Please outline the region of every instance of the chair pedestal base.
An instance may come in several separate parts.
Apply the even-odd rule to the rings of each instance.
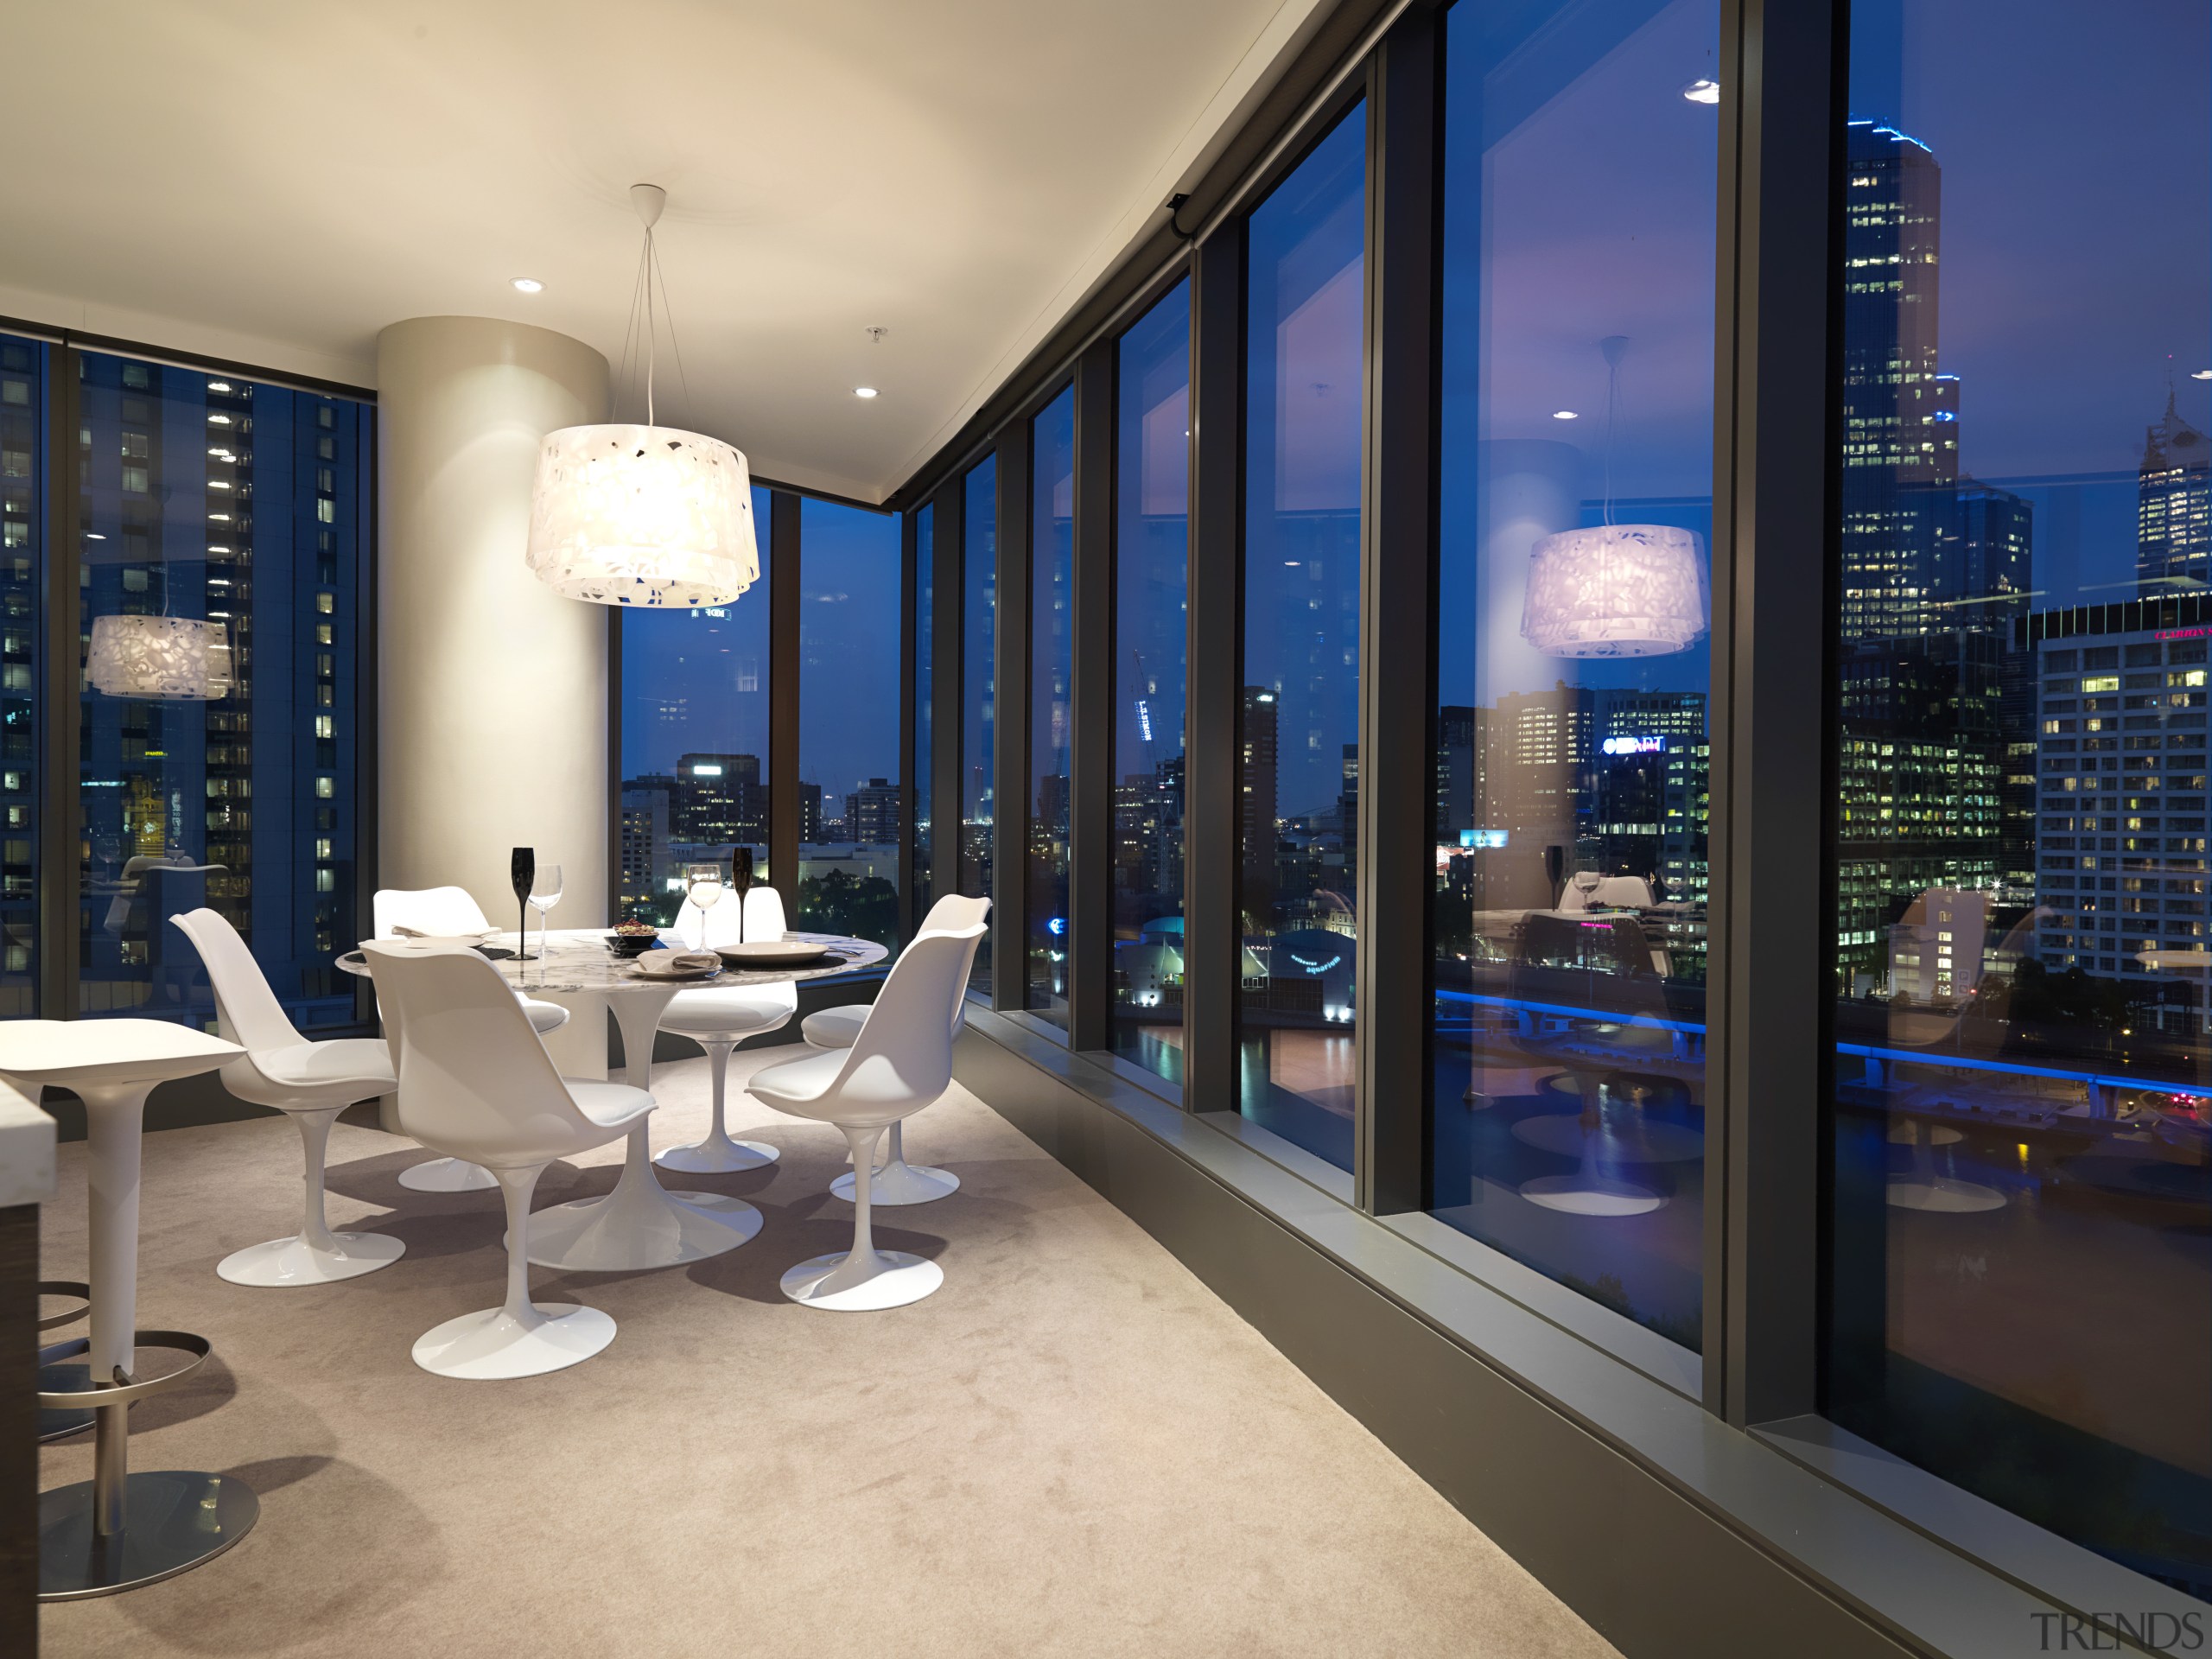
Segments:
[[[430,1160],[402,1171],[397,1178],[400,1185],[416,1192],[453,1192],[497,1189],[498,1182],[489,1171],[480,1166],[458,1159],[448,1157]]]
[[[836,1311],[879,1311],[914,1303],[934,1293],[944,1282],[944,1272],[935,1262],[905,1251],[872,1251],[856,1265],[849,1253],[825,1255],[800,1263],[783,1274],[779,1287],[788,1298],[804,1306]]]
[[[1667,1199],[1645,1187],[1586,1172],[1577,1174],[1542,1177],[1523,1183],[1518,1191],[1523,1198],[1540,1206],[1571,1214],[1597,1217],[1624,1217],[1648,1213],[1662,1207]]]
[[[39,1600],[52,1601],[87,1599],[116,1593],[174,1576],[221,1554],[246,1534],[259,1516],[258,1499],[250,1487],[236,1478],[210,1473],[165,1471],[128,1474],[122,1506],[127,1518],[122,1530],[103,1536],[95,1529],[95,1482],[84,1482],[42,1491],[39,1499]]]
[[[337,1233],[329,1235],[330,1245],[319,1246],[299,1236],[248,1247],[224,1258],[216,1268],[219,1276],[229,1282],[256,1287],[288,1287],[353,1279],[391,1265],[404,1254],[405,1243],[398,1238],[375,1233]]]
[[[418,1367],[437,1375],[470,1380],[504,1380],[545,1374],[570,1367],[603,1351],[616,1336],[616,1321],[601,1310],[569,1304],[532,1305],[519,1317],[502,1308],[473,1313],[443,1322],[416,1339],[411,1355]]]
[[[931,1166],[909,1165],[901,1160],[885,1165],[874,1172],[871,1198],[874,1205],[880,1206],[906,1206],[937,1201],[958,1190],[960,1178],[948,1171]],[[854,1201],[855,1177],[849,1171],[833,1180],[830,1192],[848,1203]]]
[[[697,1144],[668,1148],[655,1155],[653,1162],[660,1167],[681,1173],[739,1173],[767,1167],[780,1158],[780,1149],[769,1143],[733,1140],[726,1135],[711,1135]]]

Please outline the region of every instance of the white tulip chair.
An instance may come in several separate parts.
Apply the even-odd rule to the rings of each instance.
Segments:
[[[726,1127],[727,1072],[730,1055],[741,1040],[783,1027],[798,1012],[795,981],[747,986],[705,987],[679,991],[663,1014],[658,1027],[699,1042],[710,1060],[711,1119],[709,1134],[698,1143],[664,1149],[653,1160],[659,1166],[685,1173],[733,1173],[764,1167],[778,1160],[779,1149],[767,1142],[731,1140]],[[710,949],[739,943],[739,908],[727,892],[722,901],[702,912],[686,899],[673,929],[689,947]],[[759,942],[781,938],[786,930],[781,897],[774,887],[757,887],[744,896],[743,940]]]
[[[236,1251],[218,1263],[219,1276],[233,1283],[262,1287],[300,1286],[351,1279],[390,1265],[404,1253],[404,1241],[378,1232],[333,1233],[326,1219],[324,1166],[330,1127],[345,1106],[392,1092],[396,1081],[385,1042],[373,1039],[308,1040],[291,1025],[244,941],[228,921],[213,909],[202,908],[170,918],[194,943],[210,976],[221,1035],[248,1051],[219,1071],[226,1089],[238,1099],[281,1109],[291,1116],[302,1135],[304,1154],[305,1217],[299,1234]]]
[[[418,938],[475,940],[496,931],[473,896],[461,887],[450,886],[423,890],[380,889],[372,895],[372,923],[375,938],[385,940],[403,937],[402,930]],[[491,1189],[498,1185],[490,1172],[457,1160],[439,1157],[409,1167],[397,1176],[400,1185],[416,1191],[448,1192]],[[533,1028],[541,1037],[562,1027],[570,1017],[570,1011],[559,1004],[530,998],[516,993]]]
[[[626,1084],[562,1078],[500,974],[474,952],[450,944],[372,942],[364,947],[399,1058],[398,1112],[403,1130],[434,1150],[490,1169],[505,1198],[507,1268],[503,1306],[446,1320],[416,1340],[411,1355],[417,1365],[437,1375],[475,1380],[516,1378],[563,1370],[602,1351],[616,1335],[615,1321],[601,1310],[570,1304],[535,1304],[528,1294],[530,1201],[542,1170],[554,1161],[625,1137],[654,1109],[651,1095]]]
[[[983,925],[969,929],[917,939],[906,948],[891,970],[855,1044],[766,1069],[748,1080],[746,1091],[784,1113],[833,1123],[844,1134],[852,1156],[855,1181],[854,1241],[848,1253],[815,1257],[785,1272],[780,1284],[786,1296],[806,1306],[842,1311],[869,1311],[906,1305],[929,1295],[944,1282],[937,1263],[908,1253],[874,1249],[871,1228],[871,1187],[875,1149],[886,1128],[938,1099],[951,1082],[951,1008],[964,991],[965,965]]]
[[[879,1206],[904,1206],[935,1201],[958,1190],[958,1175],[936,1166],[908,1165],[903,1156],[903,1122],[890,1125],[885,1162],[874,1172],[873,1203]],[[871,1005],[857,1002],[823,1009],[807,1016],[801,1027],[807,1043],[821,1048],[849,1048],[863,1027]],[[918,939],[938,932],[962,931],[983,922],[990,906],[989,899],[949,893],[935,902],[917,933]],[[854,1193],[854,1176],[847,1173],[832,1182],[832,1193],[850,1202]],[[963,1021],[961,1002],[956,1000],[952,1014],[955,1043]],[[969,963],[962,969],[963,985],[981,936],[969,945]]]

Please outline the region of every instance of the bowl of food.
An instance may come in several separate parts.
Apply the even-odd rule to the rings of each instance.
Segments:
[[[634,957],[658,946],[660,941],[658,930],[650,924],[632,920],[619,923],[607,938],[607,943],[619,957]]]

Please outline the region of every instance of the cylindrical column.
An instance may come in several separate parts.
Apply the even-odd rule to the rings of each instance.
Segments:
[[[75,1086],[86,1107],[87,1129],[88,1255],[91,1295],[88,1368],[93,1388],[114,1386],[118,1369],[128,1374],[135,1362],[136,1299],[143,1106],[151,1084],[131,1084],[105,1087],[80,1082]],[[113,1536],[124,1529],[127,1468],[127,1405],[99,1408],[94,1482],[94,1530],[101,1537]]]
[[[607,419],[611,375],[605,358],[579,341],[540,327],[481,317],[429,317],[392,324],[378,338],[380,595],[378,652],[380,791],[378,886],[412,888],[458,884],[470,892],[496,924],[516,913],[508,861],[514,845],[534,846],[539,864],[560,863],[567,889],[556,918],[567,926],[601,925],[608,917],[608,614],[605,607],[560,597],[524,566],[531,488],[541,440],[549,430]]]

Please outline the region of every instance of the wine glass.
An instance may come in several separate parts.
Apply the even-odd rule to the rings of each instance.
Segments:
[[[1592,907],[1591,900],[1602,881],[1601,873],[1594,870],[1576,870],[1571,877],[1571,882],[1575,890],[1583,895],[1583,908],[1586,910]]]
[[[533,848],[513,848],[511,862],[511,879],[512,889],[518,900],[519,932],[516,960],[527,961],[527,897],[535,880],[536,863]]]
[[[718,864],[702,863],[687,867],[684,874],[687,898],[700,912],[700,938],[697,944],[703,947],[707,942],[706,914],[721,898],[725,890],[721,869]]]
[[[752,848],[739,845],[733,850],[730,887],[736,895],[738,903],[737,938],[739,944],[744,944],[744,910],[747,896],[754,883],[754,860]]]
[[[540,915],[540,941],[541,984],[543,980],[543,963],[547,950],[546,917],[563,896],[563,886],[562,868],[556,864],[537,866],[528,896],[528,904]]]

